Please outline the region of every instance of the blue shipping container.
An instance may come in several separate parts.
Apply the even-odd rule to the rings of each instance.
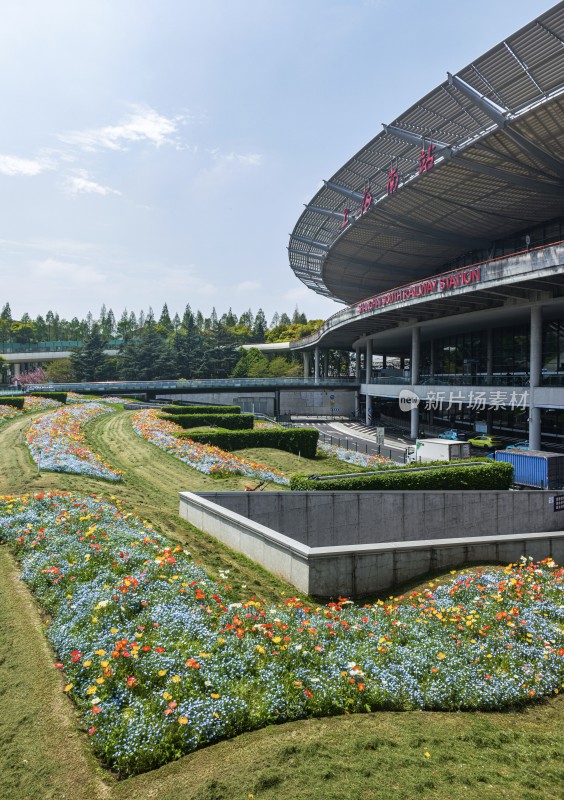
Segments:
[[[564,488],[564,454],[526,450],[504,450],[495,452],[495,461],[510,463],[514,466],[514,483],[535,488],[550,489],[559,489]]]

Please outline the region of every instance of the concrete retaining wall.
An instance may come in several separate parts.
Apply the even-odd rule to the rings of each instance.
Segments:
[[[280,408],[278,412],[281,416],[304,415],[312,415],[329,416],[333,414],[347,416],[354,414],[355,408],[355,389],[336,389],[313,391],[289,390],[280,390]],[[169,395],[165,393],[158,395],[158,399],[169,399],[174,402],[183,401],[204,404],[240,404],[245,411],[252,411],[253,401],[256,411],[271,416],[275,414],[275,392],[249,391],[245,397],[240,387],[231,392]]]
[[[553,504],[549,503],[550,492],[532,491],[438,491],[288,492],[203,492],[199,496],[311,547],[379,543],[415,540],[513,534],[564,529],[564,512],[555,513]]]
[[[515,562],[523,555],[539,559],[551,556],[558,563],[564,563],[564,531],[551,528],[536,532],[527,531],[469,535],[461,528],[454,538],[436,532],[432,539],[420,534],[400,540],[382,539],[375,535],[369,543],[347,543],[342,536],[340,542],[313,546],[259,521],[233,510],[228,506],[267,509],[269,498],[272,506],[270,518],[276,519],[276,509],[280,510],[282,493],[267,493],[250,497],[251,493],[180,493],[180,516],[233,549],[242,553],[305,593],[320,597],[350,596],[360,597],[386,590],[404,582],[424,576],[430,572],[454,568],[470,563]],[[463,494],[486,495],[524,496],[513,508],[513,526],[517,526],[516,514],[522,502],[524,509],[526,496],[535,494],[545,501],[529,500],[529,520],[531,520],[530,504],[539,504],[539,522],[546,517],[541,513],[545,503],[553,524],[564,524],[564,515],[553,511],[554,505],[548,501],[554,494],[542,492],[491,492]],[[322,507],[313,502],[320,495],[305,493],[284,493],[288,501],[284,510],[288,511],[291,497],[295,500],[294,512],[298,521],[301,513],[302,530],[310,530],[311,515]],[[386,495],[437,495],[436,502],[440,505],[440,496],[459,493],[374,493],[357,494]],[[347,514],[344,510],[339,517],[351,537],[355,522],[346,526]],[[339,497],[349,493],[326,493],[333,496],[333,510],[339,505]],[[222,503],[213,501],[221,497]]]

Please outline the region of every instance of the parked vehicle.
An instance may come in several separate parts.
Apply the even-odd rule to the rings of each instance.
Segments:
[[[495,461],[500,462],[512,463],[514,470],[514,484],[544,489],[564,489],[564,454],[530,450],[526,452],[506,449],[495,451]]]
[[[468,439],[468,443],[474,447],[489,449],[494,449],[503,447],[503,442],[499,437],[486,434],[476,434]]]
[[[463,441],[467,438],[464,433],[455,429],[447,429],[438,434],[438,438],[459,441]]]
[[[469,445],[465,442],[453,441],[437,438],[429,439],[417,439],[415,449],[408,453],[408,461],[415,462],[448,461],[464,459],[470,457],[470,450]]]
[[[516,443],[508,445],[505,449],[508,450],[519,449],[523,450],[527,450],[529,449],[529,445],[528,440],[523,440]]]

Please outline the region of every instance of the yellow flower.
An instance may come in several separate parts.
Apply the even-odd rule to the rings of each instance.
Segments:
[[[64,691],[67,692],[68,692],[73,688],[73,684],[71,682],[64,687]]]
[[[103,657],[106,653],[106,651],[102,649],[98,649],[100,650],[95,651],[95,654],[101,657]]]
[[[178,675],[174,675],[171,677],[171,681],[175,683],[179,683],[181,681],[181,677]]]
[[[167,670],[166,669],[162,669],[158,671],[158,676],[161,677],[165,676],[167,674]]]
[[[437,658],[441,660],[442,660],[446,657],[444,653],[441,652],[437,654]]]
[[[100,677],[96,678],[96,683],[101,684],[102,684],[106,681],[105,680],[103,677]]]
[[[429,752],[427,751],[424,753],[425,757],[425,758],[429,759],[431,756]]]
[[[215,693],[213,693],[209,696],[214,699],[219,699],[221,696],[222,695]]]
[[[188,718],[184,716],[178,718],[178,723],[181,725],[186,725],[188,721]]]
[[[83,666],[86,667],[90,666],[92,662],[90,661],[92,660],[87,660],[83,662]]]
[[[89,695],[94,694],[97,690],[95,686],[89,686],[86,691],[86,694]]]

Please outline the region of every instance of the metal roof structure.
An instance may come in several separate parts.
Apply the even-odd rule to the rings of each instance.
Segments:
[[[354,303],[389,288],[441,272],[457,257],[490,249],[493,242],[564,214],[564,2],[561,2],[448,79],[387,126],[340,169],[314,197],[300,217],[289,239],[289,263],[301,281],[318,293],[346,303]]]

